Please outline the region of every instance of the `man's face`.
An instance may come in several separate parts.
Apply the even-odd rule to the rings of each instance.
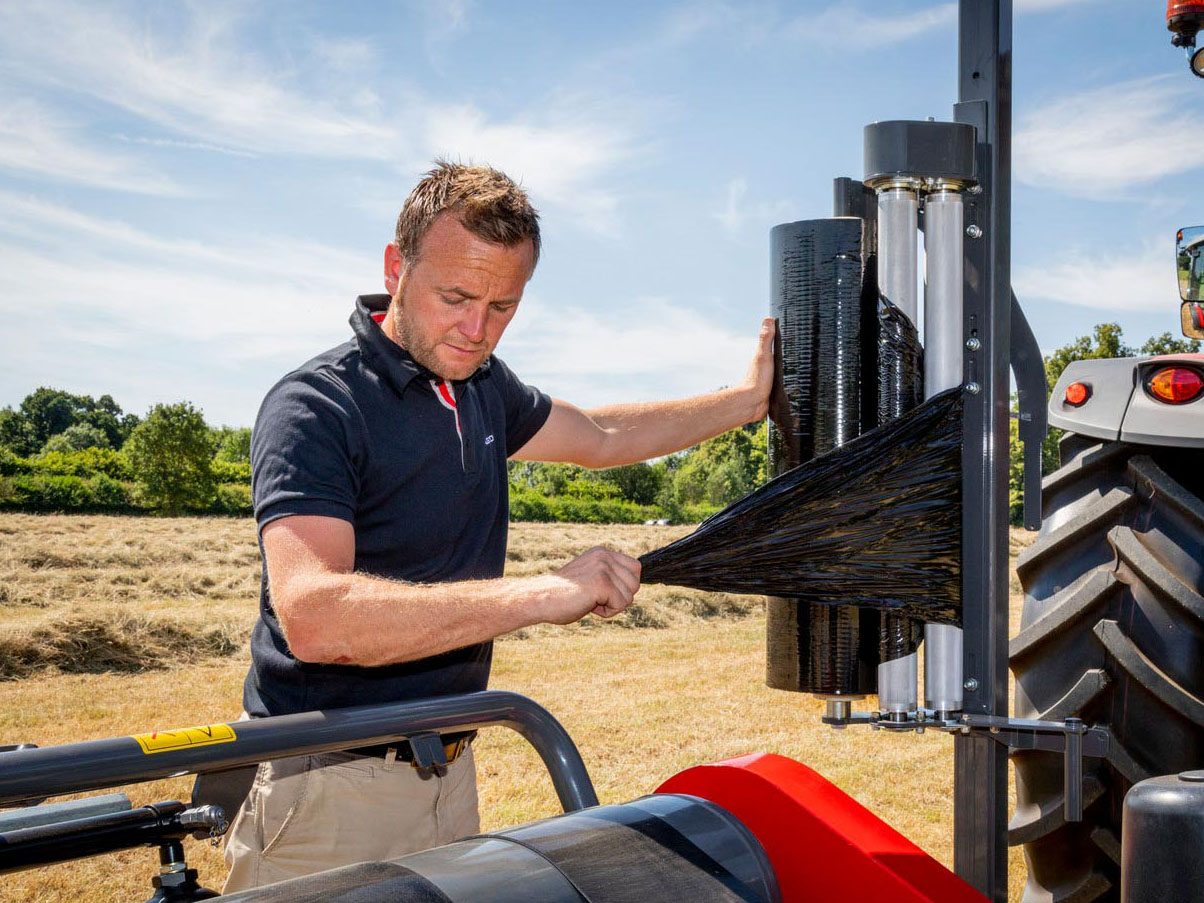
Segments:
[[[466,380],[494,351],[507,325],[513,317],[534,267],[534,250],[530,240],[512,248],[492,243],[473,235],[450,213],[444,213],[435,221],[423,239],[417,261],[403,262],[392,244],[386,251],[386,286],[394,297],[382,328],[421,365],[446,380]]]

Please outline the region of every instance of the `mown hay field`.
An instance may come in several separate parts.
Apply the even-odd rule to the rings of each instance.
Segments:
[[[31,742],[46,745],[230,720],[238,714],[260,576],[254,524],[244,519],[0,515],[0,743]],[[764,687],[764,615],[760,598],[647,586],[627,614],[607,623],[591,618],[574,627],[540,627],[503,639],[496,652],[493,686],[528,694],[560,717],[580,747],[603,802],[621,802],[651,791],[665,778],[690,765],[756,751],[778,752],[808,763],[946,864],[952,861],[952,740],[945,735],[901,736],[858,730],[834,731],[819,724],[820,702]],[[500,729],[484,732],[477,743],[484,828],[490,830],[556,813],[556,798],[535,754],[518,736]],[[157,861],[149,848],[0,877],[0,900],[146,899]],[[637,555],[688,532],[688,528],[518,523],[512,527],[507,573],[517,575],[543,572],[600,543]],[[206,885],[219,889],[225,873],[219,849],[191,842],[188,857]],[[125,788],[135,804],[189,796],[190,780],[174,779]],[[1019,898],[1023,865],[1015,854],[1011,866],[1012,898]],[[1013,579],[1013,629],[1018,625],[1019,593]],[[1031,535],[1014,532],[1013,555]]]

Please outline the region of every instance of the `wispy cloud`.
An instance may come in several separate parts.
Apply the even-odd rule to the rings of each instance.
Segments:
[[[1022,303],[1040,299],[1102,310],[1151,312],[1170,311],[1172,319],[1178,292],[1172,249],[1165,237],[1159,241],[1152,241],[1128,254],[1073,252],[1062,259],[1041,264],[1019,266],[1013,273],[1013,287]]]
[[[524,378],[554,395],[588,406],[625,401],[662,399],[706,392],[740,381],[754,350],[759,320],[749,320],[746,335],[726,328],[710,313],[681,305],[665,297],[645,297],[600,312],[572,305],[551,304],[535,294],[523,300],[523,309],[502,342],[499,352]],[[624,308],[639,315],[623,316]]]
[[[181,186],[147,162],[127,155],[101,151],[86,144],[78,129],[39,103],[27,98],[0,105],[0,169],[40,179],[146,194],[176,196],[186,193]]]
[[[6,55],[30,79],[101,100],[175,134],[255,152],[319,153],[358,157],[385,154],[395,143],[389,128],[329,99],[286,88],[287,73],[274,71],[252,53],[240,51],[239,19],[226,8],[206,7],[175,19],[175,30],[152,29],[151,23],[110,9],[63,0],[0,6],[0,44]]]
[[[470,106],[433,108],[428,115],[424,157],[448,154],[498,166],[516,179],[521,179],[542,200],[573,209],[577,217],[601,231],[612,231],[618,197],[605,178],[615,166],[637,154],[637,146],[624,129],[610,129],[604,122],[573,111],[568,105],[561,105],[559,109],[537,119],[490,120],[480,109]]]
[[[896,4],[893,11],[882,3],[871,3],[855,0],[838,0],[821,9],[790,17],[783,17],[777,8],[765,4],[731,3],[724,0],[697,0],[677,6],[664,18],[658,33],[659,43],[673,46],[718,33],[738,43],[758,43],[777,40],[796,40],[844,49],[874,47],[908,40],[936,30],[953,28],[958,23],[958,3],[949,1],[922,5],[912,2]],[[1081,4],[1088,0],[1015,0],[1014,13],[1019,14],[1040,13]]]
[[[766,201],[751,201],[748,196],[749,192],[747,178],[740,176],[729,181],[726,187],[723,208],[711,215],[731,234],[739,233],[747,223],[763,226],[783,220],[790,215],[790,205],[786,200]]]
[[[119,142],[257,156],[295,155],[354,160],[414,172],[438,152],[516,169],[540,200],[563,207],[588,227],[613,229],[617,196],[607,186],[608,177],[643,146],[635,139],[637,101],[624,107],[597,97],[537,98],[530,109],[500,117],[481,108],[472,98],[457,100],[431,96],[394,79],[387,89],[347,75],[372,56],[372,45],[363,39],[314,38],[281,62],[247,46],[252,24],[226,6],[197,6],[173,18],[171,30],[156,26],[148,13],[62,0],[0,5],[0,52],[10,64],[0,76],[77,103],[79,94],[117,109],[148,126],[148,135],[122,130]],[[163,194],[171,184],[156,174],[135,172],[118,154],[108,158],[97,142],[73,142],[44,108],[39,118],[43,128],[26,137],[11,111],[0,123],[0,165],[112,187]],[[468,9],[464,0],[448,0],[440,17],[446,27],[461,27]],[[87,160],[63,159],[70,147]],[[54,147],[56,153],[41,152],[39,145]]]
[[[1088,0],[1014,0],[1014,12],[1018,14],[1031,13],[1038,13],[1082,4]]]
[[[845,49],[873,47],[910,39],[932,31],[956,25],[958,17],[958,3],[946,3],[915,9],[899,14],[883,14],[878,9],[862,7],[853,3],[838,3],[817,13],[798,16],[786,27],[786,33],[799,39]]]
[[[344,333],[352,291],[371,282],[378,268],[375,257],[303,241],[252,237],[215,245],[154,235],[117,220],[93,217],[67,207],[6,193],[0,195],[0,316],[14,315],[34,301],[40,309],[87,334],[91,324],[102,322],[106,345],[124,333],[127,346],[151,341],[180,342],[221,341],[226,361],[293,359],[294,364]],[[5,334],[15,347],[38,346],[43,337]]]
[[[1115,199],[1116,193],[1172,175],[1185,173],[1204,166],[1204,122],[1196,115],[1197,93],[1166,76],[1121,83],[1081,92],[1052,101],[1022,119],[1014,139],[1015,171],[1018,178],[1026,183],[1098,200]]]

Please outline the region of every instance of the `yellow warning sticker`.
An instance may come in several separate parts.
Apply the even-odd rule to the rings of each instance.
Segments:
[[[229,724],[216,724],[207,726],[201,726],[160,731],[132,736],[141,748],[144,754],[149,754],[176,751],[186,748],[233,742],[237,739],[234,729]]]

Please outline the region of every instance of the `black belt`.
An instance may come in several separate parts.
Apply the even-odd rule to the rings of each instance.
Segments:
[[[348,753],[371,758],[384,758],[389,749],[394,749],[398,760],[412,763],[414,756],[408,741],[401,739],[392,742],[344,750]],[[443,734],[440,738],[443,743],[445,756],[449,764],[461,755],[476,735],[476,731]]]

